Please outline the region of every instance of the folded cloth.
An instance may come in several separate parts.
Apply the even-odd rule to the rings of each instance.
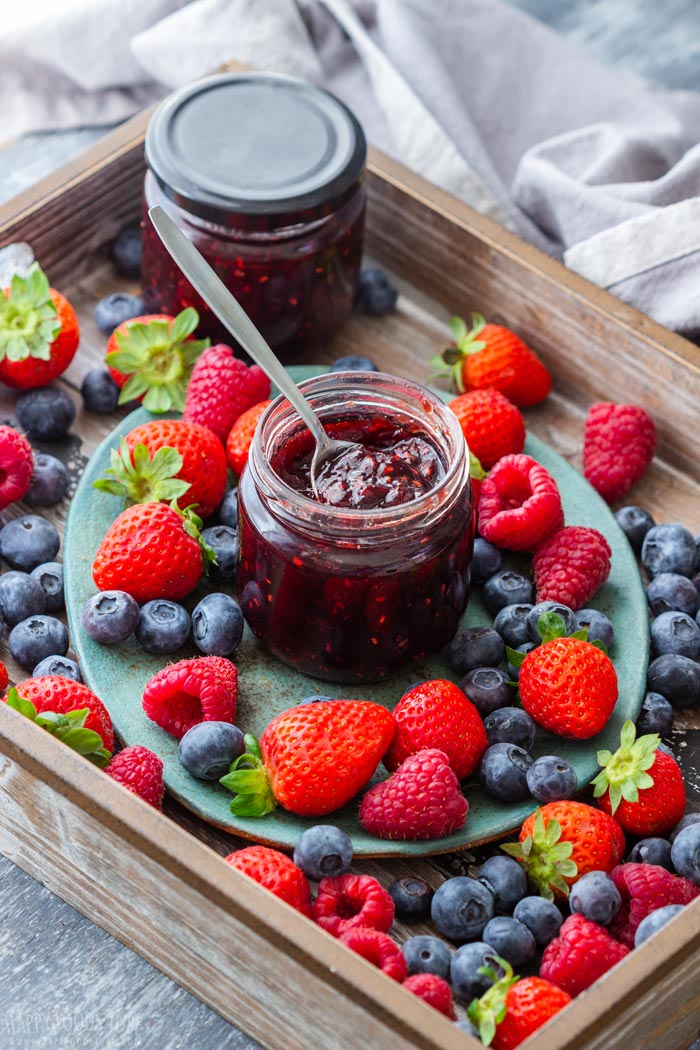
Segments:
[[[640,79],[603,66],[539,22],[495,0],[360,0],[107,0],[66,0],[46,13],[40,26],[0,28],[0,118],[12,134],[31,129],[120,119],[150,100],[231,60],[304,77],[335,92],[358,114],[372,143],[665,324],[691,336],[700,332],[700,297],[690,294],[700,272],[700,195],[700,93],[660,91]]]

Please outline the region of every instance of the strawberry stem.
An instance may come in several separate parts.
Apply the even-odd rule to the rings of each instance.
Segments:
[[[591,783],[594,787],[594,797],[599,798],[608,791],[613,815],[623,799],[631,804],[639,801],[639,791],[652,787],[654,783],[652,776],[646,771],[653,766],[661,739],[658,734],[648,734],[636,739],[636,729],[633,721],[627,720],[622,727],[620,746],[614,754],[604,749],[597,753],[598,764],[603,767]]]
[[[8,691],[7,705],[34,722],[100,768],[105,768],[111,757],[111,753],[104,747],[102,738],[97,732],[84,728],[86,720],[90,713],[89,707],[63,713],[44,711],[38,714],[35,706],[31,701],[19,696],[15,687]]]
[[[118,450],[111,448],[110,453],[110,467],[105,473],[112,476],[99,479],[93,483],[94,489],[125,497],[125,507],[137,503],[178,501],[192,485],[177,476],[182,468],[183,458],[178,450],[169,446],[164,446],[156,450],[152,457],[145,444],[137,444],[132,453],[125,439],[121,436]]]
[[[220,783],[235,795],[230,805],[231,813],[241,817],[261,817],[272,811],[277,805],[263,762],[259,743],[252,734],[245,734],[244,741],[247,751],[233,762],[227,775],[220,779]]]
[[[57,316],[57,309],[51,297],[48,279],[37,263],[33,263],[25,277],[13,275],[9,290],[0,290],[0,361],[6,360],[17,363],[30,357],[46,361],[50,359],[51,346],[61,330],[61,324]]]
[[[578,870],[576,863],[570,859],[573,852],[573,843],[566,841],[560,841],[562,833],[561,825],[555,820],[549,820],[545,828],[542,812],[539,807],[535,813],[535,817],[532,834],[527,836],[522,842],[505,844],[500,847],[504,852],[518,860],[525,870],[529,880],[536,886],[540,895],[550,900],[554,899],[554,888],[566,896],[569,892],[569,886],[565,879],[574,877]]]
[[[503,976],[499,978],[495,970],[490,967],[479,967],[478,972],[491,979],[494,983],[480,998],[472,1001],[467,1010],[468,1016],[479,1032],[479,1036],[484,1046],[489,1046],[495,1037],[497,1025],[502,1022],[506,1014],[506,999],[509,988],[519,980],[518,976],[514,974],[512,967],[507,961],[499,956],[493,955],[494,960],[503,972]]]

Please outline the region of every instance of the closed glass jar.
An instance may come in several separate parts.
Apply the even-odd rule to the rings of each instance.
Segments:
[[[437,451],[444,470],[434,486],[418,498],[394,506],[360,509],[324,504],[301,493],[286,481],[290,447],[313,448],[310,433],[286,400],[278,397],[259,422],[239,487],[240,549],[238,588],[240,604],[254,634],[270,652],[300,672],[330,681],[363,683],[388,678],[440,650],[454,635],[468,598],[473,537],[473,508],[467,447],[457,418],[437,397],[415,383],[380,373],[338,373],[309,380],[299,385],[333,435],[361,440],[380,421],[390,420],[399,433],[421,434]]]
[[[230,337],[169,256],[148,219],[148,209],[157,204],[163,207],[186,233],[228,287],[275,350],[289,354],[327,341],[343,326],[352,309],[362,254],[365,202],[363,178],[367,142],[354,115],[336,97],[299,79],[275,75],[247,73],[210,77],[173,94],[159,106],[149,124],[146,139],[147,172],[144,185],[142,277],[145,310],[173,314],[193,305],[201,315],[200,334],[230,343]]]

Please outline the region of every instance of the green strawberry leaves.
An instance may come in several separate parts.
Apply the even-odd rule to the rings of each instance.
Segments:
[[[50,295],[50,287],[48,279],[37,263],[33,263],[25,277],[13,276],[8,292],[0,289],[0,361],[19,362],[31,357],[46,361],[50,360],[52,344],[62,329],[57,316],[57,309]]]
[[[272,811],[277,805],[262,759],[261,751],[257,739],[251,734],[245,734],[244,739],[246,751],[233,762],[227,775],[220,779],[220,783],[235,795],[230,805],[230,809],[233,814],[242,817],[261,817]]]
[[[110,468],[105,472],[112,477],[99,478],[92,486],[98,490],[125,497],[125,506],[137,503],[178,501],[192,485],[177,476],[182,468],[183,458],[178,449],[168,446],[157,449],[152,457],[146,446],[140,443],[135,446],[132,454],[125,439],[121,436],[118,449],[110,449]]]
[[[519,980],[519,976],[514,974],[512,967],[507,961],[499,956],[493,955],[494,961],[503,972],[501,978],[494,968],[485,966],[478,968],[477,972],[493,981],[492,986],[479,998],[472,1001],[467,1010],[468,1017],[478,1030],[483,1046],[489,1046],[495,1037],[497,1026],[504,1020],[506,1013],[506,998],[509,988]]]
[[[504,852],[513,857],[521,863],[531,883],[535,885],[540,895],[550,900],[554,899],[554,888],[566,896],[569,892],[569,886],[565,879],[574,877],[578,870],[576,863],[570,859],[573,852],[573,843],[566,841],[560,841],[562,833],[561,825],[555,820],[550,820],[545,827],[541,809],[536,810],[532,834],[527,836],[522,842],[504,844],[500,847]]]
[[[614,754],[604,749],[597,753],[598,764],[603,768],[591,782],[594,787],[594,797],[598,798],[608,792],[613,816],[623,800],[633,804],[639,802],[639,791],[652,787],[654,783],[652,776],[647,772],[654,764],[661,739],[658,734],[647,734],[636,739],[636,727],[632,721],[626,720],[621,731],[620,746]]]
[[[486,342],[477,338],[486,326],[486,322],[482,315],[472,312],[472,329],[468,328],[464,319],[457,317],[450,318],[449,323],[455,344],[444,350],[442,354],[433,356],[430,360],[431,367],[435,369],[435,377],[451,377],[455,389],[460,393],[464,392],[464,384],[462,374],[462,366],[465,358],[482,350],[487,346]]]
[[[38,714],[35,705],[30,701],[20,696],[14,687],[8,691],[7,705],[47,731],[100,768],[106,768],[112,754],[103,746],[103,740],[97,732],[85,728],[85,722],[90,713],[89,707],[67,712],[65,714],[47,711]]]
[[[176,512],[183,520],[183,528],[186,534],[198,542],[202,556],[203,572],[208,575],[210,565],[217,562],[215,551],[204,539],[201,533],[203,521],[196,513],[194,507],[197,505],[191,505],[181,511],[174,499],[170,504],[170,508]]]

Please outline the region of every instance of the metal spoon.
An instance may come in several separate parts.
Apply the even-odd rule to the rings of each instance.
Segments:
[[[320,499],[317,484],[317,478],[325,463],[352,449],[360,447],[357,443],[330,438],[317,415],[256,327],[238,302],[189,239],[159,205],[149,209],[149,216],[163,244],[180,269],[213,312],[258,365],[263,369],[296,410],[311,432],[316,444],[310,467],[310,482],[315,496]]]

